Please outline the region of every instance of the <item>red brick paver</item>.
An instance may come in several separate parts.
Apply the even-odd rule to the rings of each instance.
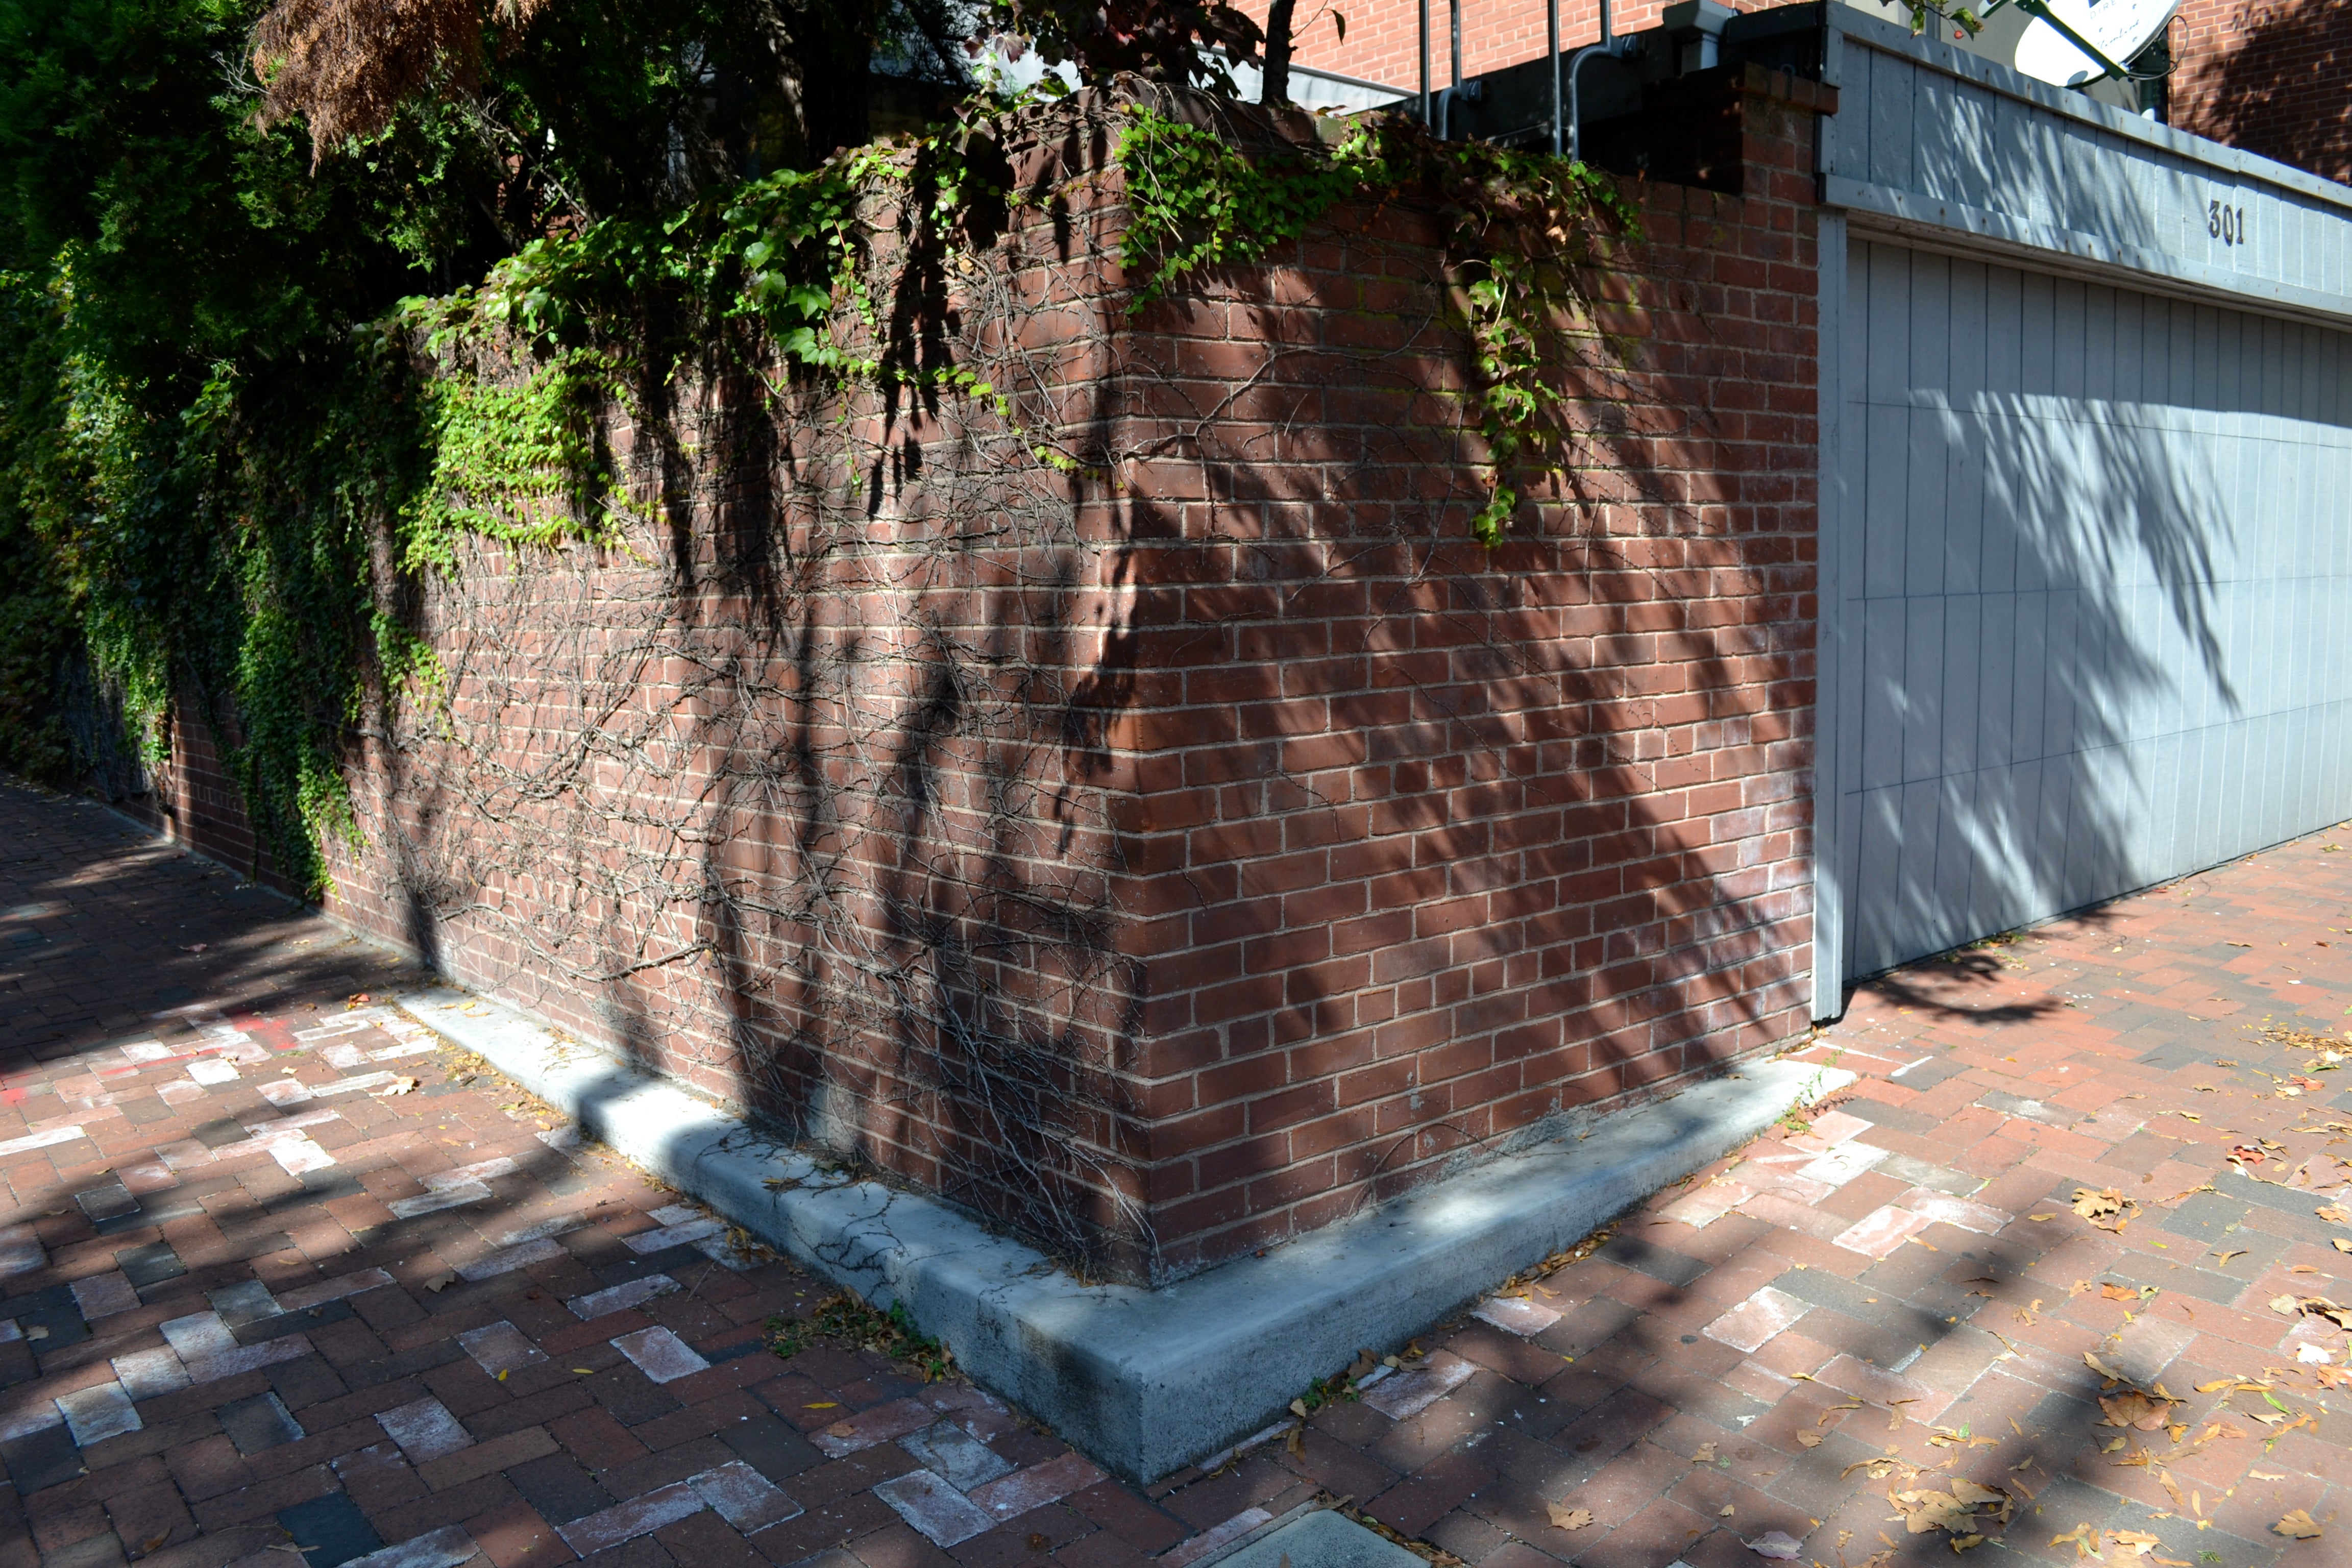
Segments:
[[[557,1129],[529,1099],[376,1000],[395,966],[318,921],[80,805],[0,786],[0,1568],[91,1568],[151,1557],[172,1568],[531,1568],[588,1555],[601,1564],[1188,1563],[1303,1501],[1337,1497],[1433,1552],[1506,1568],[1555,1560],[1638,1568],[1761,1563],[1748,1543],[1782,1531],[1822,1563],[1947,1562],[1956,1540],[2030,1560],[2315,1564],[2342,1562],[2345,1331],[2300,1302],[2352,1300],[2347,1121],[2326,1039],[2343,1041],[2351,991],[2352,855],[2324,837],[1875,983],[1801,1054],[1864,1073],[1855,1091],[1648,1203],[1591,1255],[1521,1283],[1242,1456],[1142,1490],[1122,1487],[986,1393],[830,1342],[779,1360],[763,1326],[826,1293],[792,1266],[737,1256],[712,1218]],[[1936,1493],[1978,1513],[1909,1530]],[[2074,1213],[2083,1187],[2122,1206],[2101,1226]],[[2273,1527],[2298,1509],[2325,1533],[2294,1542]]]

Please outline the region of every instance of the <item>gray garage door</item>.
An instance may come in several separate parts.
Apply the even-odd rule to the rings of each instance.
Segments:
[[[2352,342],[2344,332],[1855,237],[1850,243],[1838,352],[1840,505],[1829,510],[1824,720],[1830,772],[1820,825],[1840,968],[1850,978],[2207,866],[2352,815]]]

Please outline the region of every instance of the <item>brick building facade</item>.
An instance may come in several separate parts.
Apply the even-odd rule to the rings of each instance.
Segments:
[[[2167,85],[2167,121],[2185,130],[2341,182],[2352,180],[2352,9],[2323,0],[2186,0],[2167,34],[2175,67]],[[1417,6],[1412,0],[1374,0],[1370,5],[1340,6],[1349,22],[1343,41],[1328,14],[1317,14],[1300,28],[1297,57],[1300,62],[1411,91],[1419,82]],[[1540,0],[1462,0],[1463,69],[1472,77],[1543,55],[1547,11]],[[1571,49],[1598,37],[1598,8],[1593,0],[1561,0],[1561,45]],[[1450,13],[1444,0],[1430,0],[1432,84],[1442,88],[1450,81]],[[1612,27],[1622,35],[1654,26],[1662,8],[1661,0],[1636,0],[1612,9]],[[1766,9],[1759,0],[1726,0],[1737,11]],[[1263,20],[1263,3],[1247,7]]]
[[[1444,220],[1426,204],[1340,210],[1263,267],[1219,273],[1132,317],[1114,258],[1126,222],[1105,132],[1118,110],[1091,95],[1048,115],[1015,164],[1041,199],[952,290],[982,342],[993,329],[1058,402],[1024,405],[1018,445],[1059,446],[1065,466],[1003,465],[1008,431],[945,408],[836,405],[795,426],[725,384],[668,416],[704,463],[620,550],[472,555],[425,612],[449,681],[446,714],[371,713],[352,770],[365,843],[341,848],[331,910],[569,1028],[1118,1274],[1161,1279],[1308,1231],[1391,1191],[1781,1040],[1804,1027],[1809,952],[1816,266],[1811,121],[1832,99],[1812,84],[1740,67],[1715,85],[1742,130],[1740,194],[1649,183],[1633,190],[1645,232],[1608,277],[1638,355],[1593,381],[1589,458],[1490,555],[1465,537],[1481,489],[1460,344],[1445,328]],[[165,796],[186,837],[236,849],[240,831],[199,735],[184,733]]]

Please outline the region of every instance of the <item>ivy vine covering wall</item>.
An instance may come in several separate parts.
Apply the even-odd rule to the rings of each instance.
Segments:
[[[410,663],[362,704],[347,758],[355,833],[324,839],[334,910],[570,1026],[777,1119],[842,1157],[961,1200],[1092,1268],[1160,1279],[1337,1219],[1382,1194],[1801,1027],[1810,563],[1810,210],[1770,184],[1802,163],[1811,108],[1748,83],[1758,195],[1643,192],[1641,249],[1602,247],[1588,280],[1643,337],[1610,345],[1571,317],[1537,332],[1551,463],[1499,470],[1463,215],[1441,179],[1252,196],[1301,215],[1258,264],[1168,269],[1162,258],[1209,231],[1187,214],[1139,249],[1135,129],[1210,157],[1185,125],[1280,174],[1339,130],[1140,88],[1026,111],[997,129],[1010,199],[939,228],[934,188],[878,167],[850,193],[854,226],[803,225],[827,304],[824,336],[699,336],[654,376],[628,342],[529,314],[593,290],[538,288],[550,257],[409,319],[447,378],[428,401],[464,439],[512,416],[570,445],[516,464],[512,442],[445,460],[446,523],[373,547]],[[1473,531],[1516,483],[1496,547]]]

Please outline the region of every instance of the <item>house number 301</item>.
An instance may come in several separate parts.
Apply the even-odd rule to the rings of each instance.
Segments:
[[[2209,236],[2219,240],[2225,246],[2233,246],[2246,239],[2244,208],[2226,205],[2218,197],[2209,204]]]

